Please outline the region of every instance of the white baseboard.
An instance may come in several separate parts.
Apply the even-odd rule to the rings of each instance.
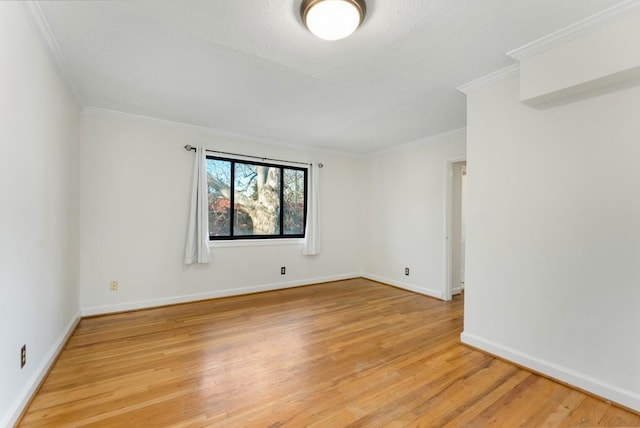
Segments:
[[[581,389],[628,408],[640,411],[640,395],[631,391],[620,388],[579,372],[535,357],[469,333],[463,332],[461,336],[461,342],[518,364],[525,367]]]
[[[212,291],[208,292],[186,295],[168,297],[108,305],[83,308],[81,310],[82,316],[91,316],[156,307],[218,298],[291,288],[321,283],[357,278],[363,276],[359,273],[348,274],[308,279],[295,281],[276,283],[246,287]]]
[[[432,290],[427,288],[420,287],[415,285],[401,282],[386,278],[371,274],[363,273],[365,274],[360,275],[364,278],[383,283],[387,284],[410,291],[428,296],[442,300],[444,299],[444,293],[439,291]]]
[[[17,397],[6,416],[0,422],[0,426],[5,427],[11,427],[16,425],[18,420],[45,377],[61,352],[68,339],[74,331],[81,318],[78,313],[58,338],[32,376]]]

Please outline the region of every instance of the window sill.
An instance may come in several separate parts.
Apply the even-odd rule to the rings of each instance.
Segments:
[[[212,248],[239,247],[248,247],[269,246],[292,245],[304,245],[304,238],[283,238],[281,239],[263,239],[243,240],[213,241],[209,241],[209,247]]]

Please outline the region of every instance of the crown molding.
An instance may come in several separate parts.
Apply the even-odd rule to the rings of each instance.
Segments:
[[[493,85],[494,84],[513,77],[518,74],[520,69],[519,65],[517,63],[493,72],[487,75],[457,87],[456,89],[466,95],[474,90]]]
[[[506,55],[514,59],[519,61],[541,53],[565,43],[583,35],[608,25],[620,19],[622,19],[640,12],[640,0],[627,0],[617,5],[602,11],[584,19],[538,39],[519,48],[507,52]]]
[[[357,160],[362,160],[377,156],[382,154],[391,153],[431,143],[459,134],[466,135],[466,127],[456,129],[439,134],[423,138],[395,146],[375,152],[362,154],[305,146],[279,143],[274,141],[220,130],[213,128],[181,122],[174,121],[136,114],[91,106],[83,107],[81,114],[85,116],[112,118],[137,122],[154,124],[167,127],[173,129],[191,132],[196,132],[217,137],[238,140],[252,143],[265,144],[278,147],[297,150],[303,152],[321,155],[337,156]]]
[[[159,118],[98,107],[91,106],[87,106],[82,109],[81,115],[85,116],[102,117],[133,121],[140,123],[146,123],[164,126],[168,128],[188,132],[195,132],[216,137],[236,140],[251,143],[263,144],[278,147],[295,150],[316,155],[327,155],[353,159],[362,159],[365,155],[315,147],[283,143],[276,141],[252,136],[184,122],[173,121]]]
[[[50,57],[52,61],[54,68],[68,88],[80,106],[84,105],[82,96],[72,79],[68,67],[58,43],[46,19],[38,1],[19,1],[18,3],[30,24],[39,37]]]
[[[466,137],[467,127],[463,127],[461,128],[455,129],[431,136],[412,141],[396,146],[381,150],[365,155],[363,156],[366,158],[371,158],[393,153],[433,143],[460,134]]]

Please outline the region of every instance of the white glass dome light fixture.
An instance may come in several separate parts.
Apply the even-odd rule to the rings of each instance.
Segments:
[[[301,4],[301,16],[303,21],[309,30],[318,37],[330,41],[342,39],[350,35],[360,26],[364,19],[366,14],[366,5],[364,0],[303,0]]]

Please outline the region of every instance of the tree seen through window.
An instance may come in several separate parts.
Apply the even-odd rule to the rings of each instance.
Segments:
[[[306,195],[306,169],[212,157],[207,157],[207,166],[210,239],[274,238],[291,237],[303,237],[305,229]]]

